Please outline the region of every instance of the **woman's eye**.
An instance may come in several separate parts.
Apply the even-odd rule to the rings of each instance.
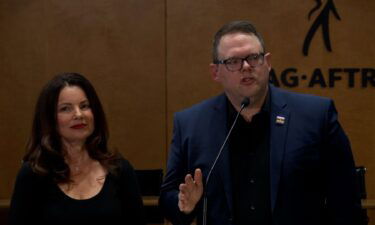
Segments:
[[[70,111],[70,107],[65,106],[63,107],[62,107],[58,110],[61,112],[69,112]]]
[[[89,109],[90,107],[90,105],[88,104],[83,104],[81,107],[81,109]]]

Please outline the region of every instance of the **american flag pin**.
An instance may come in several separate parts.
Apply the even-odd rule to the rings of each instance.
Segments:
[[[278,124],[283,125],[285,122],[285,117],[281,116],[277,116],[276,119],[276,124]]]

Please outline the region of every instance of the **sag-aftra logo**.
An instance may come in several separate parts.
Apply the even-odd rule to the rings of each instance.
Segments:
[[[339,82],[345,82],[348,88],[360,87],[362,88],[375,87],[375,68],[358,68],[349,66],[324,69],[316,68],[311,71],[304,72],[300,71],[295,67],[291,67],[281,70],[278,75],[274,69],[271,70],[270,75],[271,82],[276,86],[282,85],[288,87],[294,87],[301,86],[313,88],[313,87],[332,88]],[[328,0],[323,4],[321,0],[315,0],[315,4],[312,9],[308,12],[307,19],[310,25],[310,27],[305,37],[302,48],[302,53],[303,57],[308,57],[310,49],[317,46],[311,46],[311,43],[314,38],[323,38],[324,47],[329,55],[334,50],[335,46],[331,43],[330,36],[330,19],[341,20],[338,10],[333,0]],[[316,18],[311,22],[311,21],[314,16]]]

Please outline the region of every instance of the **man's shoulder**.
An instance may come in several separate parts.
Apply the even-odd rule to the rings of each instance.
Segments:
[[[292,106],[296,105],[300,107],[301,107],[309,105],[317,106],[325,106],[329,105],[332,101],[333,100],[327,97],[326,97],[309,94],[304,93],[300,93],[282,89],[276,87],[272,87],[271,89],[273,100],[273,102],[277,102],[281,100],[285,101],[286,105]]]

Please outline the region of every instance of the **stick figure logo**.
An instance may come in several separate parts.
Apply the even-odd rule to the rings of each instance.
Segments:
[[[334,13],[333,14],[337,20],[341,20],[341,19],[337,11],[334,3],[333,0],[327,0],[327,1],[320,13],[316,18],[309,30],[304,41],[303,48],[303,53],[306,57],[308,54],[310,45],[313,38],[319,27],[322,27],[323,37],[324,43],[327,50],[331,52],[332,50],[330,41],[329,30],[329,18],[331,13]],[[318,10],[322,5],[322,1],[320,0],[315,0],[316,2],[316,6],[309,12],[308,17],[309,21],[314,12]]]

